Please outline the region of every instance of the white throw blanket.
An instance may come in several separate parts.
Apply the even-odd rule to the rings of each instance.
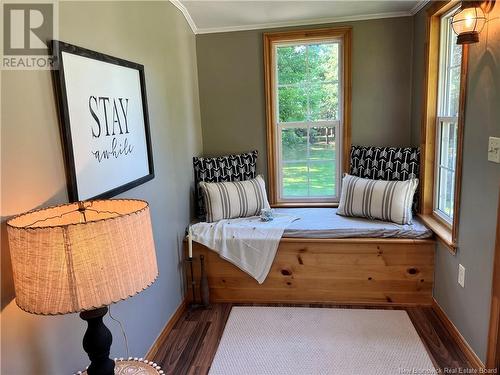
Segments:
[[[263,283],[271,267],[281,238],[286,227],[299,218],[283,214],[274,214],[274,220],[267,222],[261,221],[260,217],[255,217],[221,220],[214,223],[198,223],[191,226],[191,232],[192,240],[202,244],[217,252],[220,257],[232,263],[256,279],[259,284]]]

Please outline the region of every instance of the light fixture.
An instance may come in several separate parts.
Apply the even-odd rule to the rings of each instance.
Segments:
[[[8,220],[7,225],[17,304],[22,309],[30,313],[48,315],[80,312],[80,317],[89,323],[83,341],[83,346],[91,361],[87,375],[113,375],[115,364],[109,357],[112,335],[102,320],[108,309],[108,305],[128,298],[140,292],[152,284],[158,275],[158,271],[148,203],[140,200],[117,199],[72,203],[29,212]]]
[[[479,34],[482,30],[487,20],[482,7],[482,1],[462,1],[461,6],[453,16],[451,22],[454,32],[458,35],[457,40],[457,44],[470,44],[479,42]]]

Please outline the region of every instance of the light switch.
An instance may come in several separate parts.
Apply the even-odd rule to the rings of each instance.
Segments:
[[[500,138],[494,137],[489,137],[488,150],[488,161],[494,162],[496,163],[500,163]]]
[[[458,284],[462,287],[464,288],[465,286],[465,267],[461,264],[459,264],[458,273]]]

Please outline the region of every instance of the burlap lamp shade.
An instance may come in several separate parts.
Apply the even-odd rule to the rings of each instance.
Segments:
[[[63,314],[96,309],[127,298],[143,290],[153,283],[158,273],[148,202],[138,200],[115,199],[117,200],[101,200],[67,204],[29,212],[16,217],[7,222],[7,226],[17,304],[22,309],[33,314]]]

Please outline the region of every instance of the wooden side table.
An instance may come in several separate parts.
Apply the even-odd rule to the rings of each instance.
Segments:
[[[115,358],[115,375],[163,375],[164,373],[160,366],[153,362],[142,358],[135,358],[129,357],[128,359],[120,358]],[[74,375],[87,375],[87,370],[83,371],[79,371]]]

